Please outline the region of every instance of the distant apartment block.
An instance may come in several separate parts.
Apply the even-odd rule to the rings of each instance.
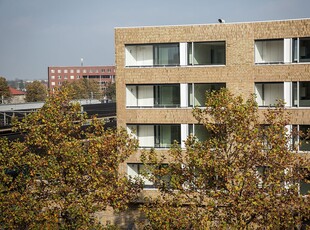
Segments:
[[[192,110],[194,106],[204,107],[205,91],[216,90],[225,87],[236,95],[241,95],[246,98],[255,92],[260,113],[268,107],[273,106],[280,100],[285,101],[285,106],[292,115],[291,124],[286,127],[290,130],[296,129],[304,131],[310,128],[310,19],[240,23],[229,23],[198,25],[115,28],[115,37],[117,76],[116,82],[117,92],[117,116],[118,126],[124,127],[139,140],[140,149],[147,148],[153,148],[163,152],[167,151],[175,140],[179,142],[181,147],[184,147],[184,141],[190,133],[202,140],[208,138],[208,134],[202,125],[198,124],[192,115]],[[128,160],[121,171],[132,176],[140,175],[142,166],[140,161],[139,152]],[[296,137],[293,142],[299,145],[299,151],[309,157],[310,145],[308,141],[301,137]],[[149,181],[145,181],[145,188],[153,188]]]
[[[65,82],[70,82],[75,81],[81,79],[92,79],[98,81],[98,86],[101,90],[105,90],[107,85],[115,81],[115,66],[61,66],[63,67],[57,66],[48,67],[48,86],[50,90],[53,90],[55,87],[60,86]]]

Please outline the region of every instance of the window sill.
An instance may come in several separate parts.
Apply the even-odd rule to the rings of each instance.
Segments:
[[[304,109],[310,109],[310,106],[306,107],[304,107],[298,106],[300,107],[292,106],[285,106],[285,109],[299,110]],[[259,109],[270,109],[268,108],[274,109],[277,107],[273,105],[274,106],[258,106]]]
[[[179,110],[184,109],[190,109],[199,108],[203,109],[207,107],[203,106],[196,106],[180,107],[182,106],[174,107],[162,107],[146,106],[126,106],[126,109],[133,109],[131,110],[138,109],[155,109],[153,110],[160,109],[181,109]]]
[[[253,63],[257,66],[262,66],[277,65],[299,65],[306,64],[310,64],[310,62],[276,62],[256,63],[257,62]]]

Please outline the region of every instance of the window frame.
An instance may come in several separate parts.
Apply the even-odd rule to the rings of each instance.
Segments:
[[[187,65],[190,66],[217,66],[226,65],[226,42],[225,40],[223,41],[205,41],[191,42],[187,42]],[[210,63],[204,63],[198,64],[200,63],[195,63],[196,58],[195,53],[196,53],[195,44],[198,45],[211,45],[210,56]],[[223,47],[223,61],[225,62],[219,63],[213,63],[215,58],[214,56],[215,51],[217,51],[217,53],[221,50],[217,49],[212,49],[212,46],[218,45],[216,44],[220,44],[223,43],[222,45]],[[208,52],[203,52],[205,55],[210,53]]]

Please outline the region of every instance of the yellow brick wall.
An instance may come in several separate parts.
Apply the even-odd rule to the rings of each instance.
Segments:
[[[254,82],[310,81],[310,64],[295,63],[289,64],[259,65],[254,65],[254,43],[256,39],[288,38],[303,37],[310,37],[310,19],[304,19],[302,20],[295,20],[279,21],[227,24],[192,25],[178,26],[169,26],[126,28],[115,28],[115,35],[116,68],[117,106],[117,117],[118,125],[125,127],[127,123],[150,123],[157,124],[162,123],[169,124],[173,123],[180,124],[197,122],[192,116],[192,112],[190,108],[153,109],[126,109],[126,84],[150,84],[173,83],[206,83],[225,82],[228,89],[236,94],[240,94],[247,97],[254,92]],[[125,67],[125,44],[137,44],[183,42],[197,42],[200,41],[226,41],[226,66],[195,66],[143,68]],[[290,108],[292,124],[310,124],[310,109],[304,108]],[[127,162],[139,162],[140,151],[131,157]],[[120,167],[120,172],[126,172],[126,163]]]
[[[178,26],[168,26],[125,28],[115,28],[115,35],[117,88],[117,113],[119,126],[125,126],[126,123],[185,123],[193,122],[194,120],[190,112],[186,109],[144,110],[126,109],[125,104],[125,84],[142,84],[151,83],[155,84],[166,83],[203,83],[226,82],[226,87],[236,94],[240,94],[246,97],[254,92],[254,82],[291,81],[303,81],[310,80],[310,64],[302,64],[254,65],[254,41],[258,39],[310,37],[310,19],[303,19],[301,20],[293,20],[279,21],[226,24],[192,25]],[[226,66],[201,66],[141,68],[125,68],[125,44],[161,43],[180,42],[192,42],[202,41],[226,41]],[[310,123],[308,112],[298,112],[298,118],[292,118],[297,122],[299,118],[302,123]]]
[[[151,123],[155,124],[164,123],[168,124],[175,123],[180,124],[197,122],[192,116],[192,112],[190,108],[152,109],[126,109],[126,84],[153,84],[176,83],[212,83],[221,82],[226,83],[226,87],[234,93],[243,95],[245,98],[254,92],[254,82],[263,82],[310,81],[310,64],[304,63],[293,64],[254,65],[254,40],[260,39],[310,37],[310,19],[275,21],[264,22],[215,24],[203,25],[167,26],[127,28],[115,28],[115,35],[116,68],[117,106],[117,118],[118,126],[125,127],[127,123]],[[125,67],[125,44],[131,44],[197,42],[201,41],[226,41],[226,66],[195,66],[143,68]],[[310,109],[306,108],[290,108],[291,118],[292,124],[310,124]],[[127,162],[140,162],[141,149],[136,154],[130,157]],[[120,167],[120,172],[126,173],[126,163]],[[160,153],[166,153],[168,150],[165,150]],[[261,108],[261,113],[265,110]]]

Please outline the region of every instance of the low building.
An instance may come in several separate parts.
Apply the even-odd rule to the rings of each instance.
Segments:
[[[21,103],[25,103],[25,101],[26,93],[22,91],[16,89],[12,87],[9,87],[10,93],[11,93],[11,97],[9,101],[9,103],[14,104]]]

